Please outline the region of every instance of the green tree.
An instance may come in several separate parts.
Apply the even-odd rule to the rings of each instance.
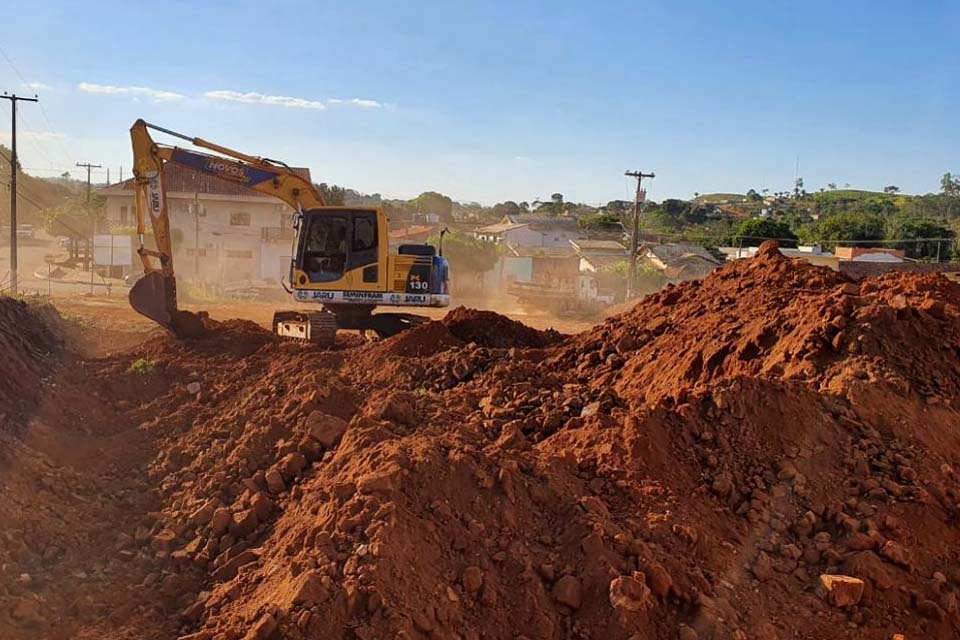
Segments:
[[[822,218],[815,224],[804,228],[802,236],[805,242],[815,242],[836,245],[844,242],[857,241],[859,246],[880,246],[885,236],[885,219],[881,214],[863,211],[848,211]]]
[[[345,188],[335,185],[329,185],[326,183],[315,184],[325,204],[329,206],[340,206],[344,205],[345,192]]]
[[[625,200],[611,200],[606,205],[605,209],[608,214],[623,217],[632,214],[633,203]]]
[[[763,200],[763,197],[754,189],[750,189],[746,194],[747,199],[754,202]]]
[[[604,230],[605,229],[622,229],[620,217],[615,215],[598,213],[598,214],[587,215],[579,217],[577,221],[578,227],[582,229]]]
[[[941,191],[943,195],[954,197],[960,195],[960,177],[954,178],[951,173],[947,172],[942,176],[941,183]]]
[[[894,185],[890,185],[885,187],[884,186],[883,192],[889,194],[894,194],[898,193],[900,190],[899,186]]]
[[[105,220],[105,198],[94,192],[88,202],[85,194],[77,195],[64,200],[61,204],[42,211],[44,228],[53,235],[85,236],[96,232],[101,228]]]
[[[479,240],[471,235],[458,231],[452,231],[444,235],[442,246],[444,255],[448,260],[454,273],[468,273],[477,274],[484,273],[492,269],[496,264],[500,254],[500,247],[496,244]],[[440,234],[435,234],[428,238],[427,243],[439,247],[440,243]]]
[[[750,218],[740,222],[732,232],[731,242],[740,246],[758,246],[767,239],[777,239],[782,247],[796,247],[798,238],[786,223],[767,218]]]
[[[522,207],[513,201],[506,201],[495,205],[494,206],[491,212],[494,217],[501,219],[505,216],[513,216],[520,215],[523,211]]]
[[[408,202],[419,213],[426,213],[438,215],[441,221],[446,222],[453,222],[453,216],[452,216],[453,204],[452,199],[442,194],[432,191],[422,193],[416,198]]]
[[[893,247],[904,250],[907,256],[916,259],[939,260],[949,260],[951,256],[955,235],[943,222],[938,220],[897,216],[891,220],[888,226],[888,238],[900,241]]]

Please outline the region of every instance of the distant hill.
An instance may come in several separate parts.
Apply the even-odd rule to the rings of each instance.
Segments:
[[[748,200],[744,194],[728,193],[714,193],[710,194],[702,194],[695,198],[693,202],[700,204],[723,204],[744,202]]]
[[[18,223],[33,224],[38,224],[42,222],[41,211],[59,204],[72,193],[71,189],[65,185],[35,177],[19,171],[17,175],[18,185]],[[0,183],[4,187],[0,192],[0,218],[3,224],[9,224],[10,206],[9,193],[10,171],[10,150],[4,146],[0,144]]]

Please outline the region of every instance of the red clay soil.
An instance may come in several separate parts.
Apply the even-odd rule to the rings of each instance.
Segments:
[[[54,358],[60,346],[60,342],[48,325],[56,314],[48,307],[41,305],[30,305],[12,298],[0,296],[0,376],[0,431],[15,424],[36,402],[46,363]]]
[[[474,343],[480,346],[494,348],[530,347],[543,348],[559,341],[561,335],[555,331],[541,331],[491,311],[478,310],[459,307],[450,312],[442,321],[452,334],[466,343]]]
[[[0,595],[0,629],[16,629],[13,638],[42,638],[70,624],[80,637],[187,638],[191,640],[345,638],[707,639],[954,638],[959,636],[960,532],[958,525],[960,288],[936,275],[888,276],[855,284],[834,272],[788,260],[767,245],[754,258],[727,265],[704,280],[669,288],[585,333],[556,341],[487,341],[483,336],[517,335],[507,319],[456,309],[447,319],[381,342],[326,350],[280,341],[251,325],[228,322],[207,339],[179,343],[164,338],[136,352],[88,363],[88,374],[153,452],[140,472],[154,502],[115,524],[115,542],[105,567],[133,566],[148,572],[121,614],[101,619],[65,608],[29,556],[18,561],[45,587]],[[55,624],[12,615],[26,597],[56,608]],[[127,370],[135,356],[155,361],[156,371],[140,379]],[[111,600],[96,593],[93,610]]]

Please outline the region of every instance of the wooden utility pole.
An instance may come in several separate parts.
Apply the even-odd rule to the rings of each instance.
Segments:
[[[90,237],[88,241],[88,264],[91,274],[91,295],[93,291],[94,264],[93,245],[93,237],[96,231],[96,223],[95,218],[91,215],[90,224]],[[76,166],[82,168],[86,168],[87,172],[86,204],[89,210],[91,198],[91,172],[92,168],[101,168],[101,165],[96,165],[89,163],[83,163],[77,162]]]
[[[637,183],[633,211],[633,218],[629,270],[628,293],[628,298],[633,298],[636,276],[637,257],[638,249],[639,221],[640,206],[645,197],[645,193],[641,186],[642,178],[655,178],[655,173],[644,173],[640,171],[626,171],[624,175],[636,178]]]
[[[11,223],[10,240],[10,289],[15,296],[18,289],[18,275],[17,196],[17,175],[18,169],[16,123],[17,101],[38,102],[38,97],[28,98],[20,97],[15,94],[9,95],[5,92],[0,98],[11,101],[11,156],[10,160],[11,170],[10,188],[11,192],[11,202],[10,219]]]
[[[86,201],[89,206],[91,195],[91,168],[101,168],[101,165],[96,165],[88,163],[81,163],[77,162],[75,166],[82,168],[86,168],[87,172],[87,180]]]

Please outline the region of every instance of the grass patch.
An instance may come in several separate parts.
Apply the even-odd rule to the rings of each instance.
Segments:
[[[156,361],[143,358],[139,358],[133,362],[129,368],[130,372],[142,375],[146,375],[152,373],[156,370]]]

